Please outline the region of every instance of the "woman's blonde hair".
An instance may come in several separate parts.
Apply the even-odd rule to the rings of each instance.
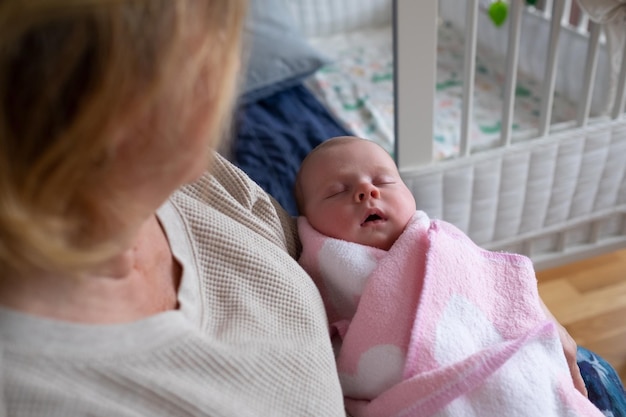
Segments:
[[[171,97],[173,89],[181,100],[171,105],[190,104],[200,85],[210,97],[213,111],[211,116],[213,138],[219,138],[230,114],[241,45],[241,28],[245,10],[245,0],[0,0],[0,274],[38,271],[76,273],[97,264],[113,254],[112,238],[123,214],[123,204],[116,195],[99,189],[109,173],[107,169],[116,136],[137,117]]]

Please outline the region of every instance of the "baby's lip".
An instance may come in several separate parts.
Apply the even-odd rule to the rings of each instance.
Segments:
[[[383,222],[387,220],[387,218],[381,210],[374,208],[367,210],[361,222],[360,226],[365,226],[374,223]]]

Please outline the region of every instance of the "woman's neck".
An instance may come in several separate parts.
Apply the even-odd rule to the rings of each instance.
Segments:
[[[0,277],[0,304],[22,312],[67,321],[94,324],[110,324],[134,321],[161,312],[177,308],[177,291],[181,274],[180,266],[174,259],[164,232],[154,215],[139,228],[132,246],[92,273],[76,278],[53,276],[27,276],[18,278]]]

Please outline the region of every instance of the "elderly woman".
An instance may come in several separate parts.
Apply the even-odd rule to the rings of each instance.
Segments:
[[[287,217],[253,183],[219,157],[212,157],[213,177],[205,174],[214,148],[227,125],[240,61],[241,27],[246,5],[240,0],[56,0],[38,1],[8,0],[0,2],[0,378],[0,415],[22,416],[148,415],[265,416],[343,415],[343,405],[320,298],[309,279],[292,258],[297,246]]]

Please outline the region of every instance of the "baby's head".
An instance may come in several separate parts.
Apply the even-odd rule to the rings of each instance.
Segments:
[[[354,137],[338,137],[327,140],[313,150],[304,160],[296,177],[295,194],[300,214],[306,217],[311,226],[322,234],[339,239],[388,250],[400,235],[416,210],[416,204],[413,196],[402,180],[393,159],[383,148],[371,141]]]

